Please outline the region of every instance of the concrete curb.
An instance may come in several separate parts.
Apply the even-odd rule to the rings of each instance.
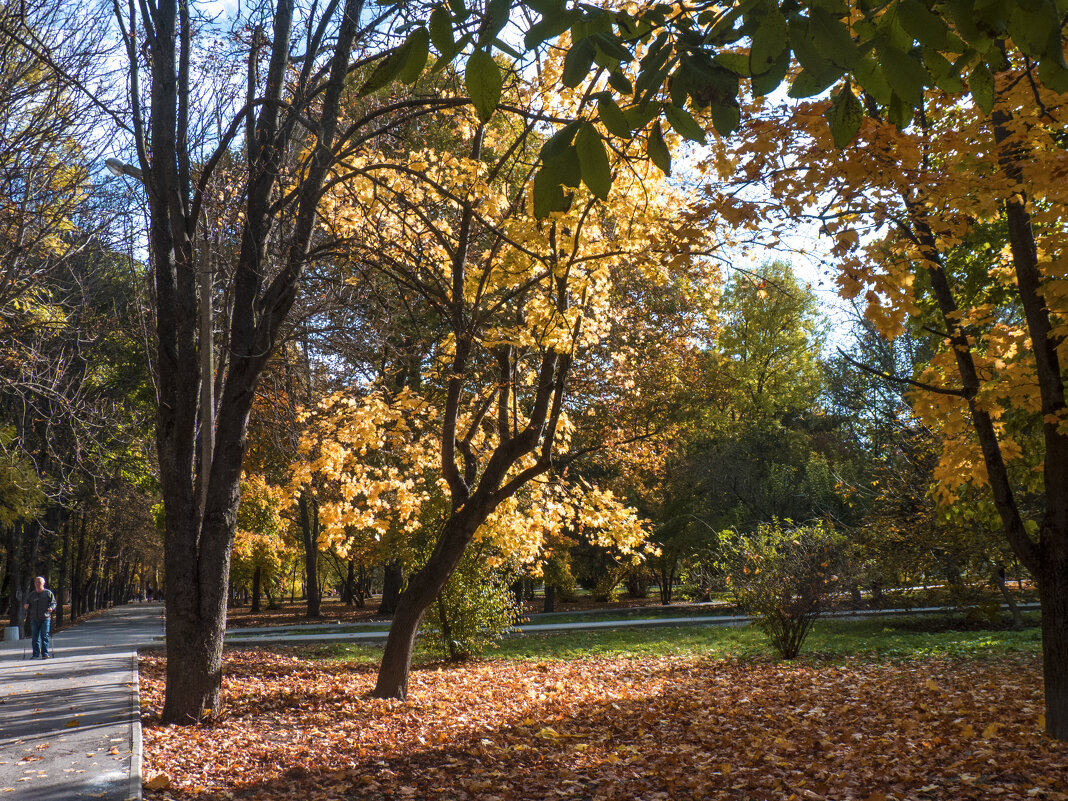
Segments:
[[[131,675],[132,679],[130,688],[131,734],[131,750],[129,784],[126,796],[127,801],[141,801],[143,784],[142,767],[143,748],[139,691],[139,668],[138,655],[136,651],[131,655]]]

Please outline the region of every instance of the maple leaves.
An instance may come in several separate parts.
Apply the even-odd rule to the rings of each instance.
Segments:
[[[167,775],[172,787],[145,795],[155,800],[226,796],[263,799],[421,798],[726,799],[974,799],[1019,798],[1066,799],[1068,746],[1041,737],[1039,671],[1032,655],[963,661],[933,660],[902,664],[871,664],[852,658],[837,663],[803,662],[791,666],[754,662],[653,659],[593,659],[564,662],[478,662],[454,669],[432,665],[412,672],[416,700],[404,703],[366,698],[374,675],[365,667],[310,662],[287,652],[246,651],[227,654],[227,716],[214,727],[161,727],[150,714],[145,726],[146,776]],[[158,657],[142,657],[142,697],[147,709],[158,708],[162,667]]]

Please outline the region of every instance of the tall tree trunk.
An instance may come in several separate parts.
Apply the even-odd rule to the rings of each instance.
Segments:
[[[1046,730],[1049,735],[1060,740],[1068,740],[1068,546],[1068,531],[1061,531],[1059,537],[1051,537],[1043,543],[1046,547],[1037,579],[1042,619],[1042,644],[1046,718]]]
[[[255,614],[261,612],[260,603],[261,589],[262,569],[260,565],[256,565],[252,580],[252,595],[250,613]]]
[[[306,617],[314,619],[321,617],[321,601],[318,578],[318,562],[319,552],[318,537],[319,531],[318,506],[315,500],[309,498],[307,494],[302,492],[298,501],[305,560],[305,577],[307,600]]]
[[[555,602],[556,586],[550,583],[547,583],[544,588],[544,596],[543,613],[553,613],[555,610]]]
[[[354,605],[356,600],[355,573],[355,560],[349,559],[347,567],[347,575],[344,581],[344,587],[346,596],[345,603],[349,605]],[[362,596],[359,603],[362,607]]]
[[[403,582],[403,566],[400,561],[388,562],[384,567],[382,596],[378,614],[382,616],[393,616],[397,610]]]

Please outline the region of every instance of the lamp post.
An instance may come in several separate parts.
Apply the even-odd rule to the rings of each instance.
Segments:
[[[213,319],[211,293],[211,273],[206,235],[201,252],[201,268],[198,272],[198,286],[200,294],[200,314],[199,318],[200,334],[201,389],[200,396],[201,428],[200,434],[201,466],[199,477],[199,499],[202,514],[205,507],[208,481],[214,446],[214,376]],[[131,177],[144,184],[144,176],[141,169],[115,158],[107,158],[104,165],[112,175]]]

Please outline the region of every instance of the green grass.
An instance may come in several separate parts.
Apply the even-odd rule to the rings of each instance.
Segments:
[[[951,618],[911,617],[820,621],[815,624],[803,648],[801,658],[837,661],[850,656],[872,661],[900,661],[936,657],[971,657],[1038,652],[1041,643],[1036,615],[1025,616],[1030,627],[1020,631],[996,630],[965,630],[960,621]],[[602,629],[586,632],[551,633],[505,638],[482,655],[485,659],[564,660],[601,656],[632,658],[659,656],[748,659],[765,659],[777,657],[764,635],[754,627],[675,626],[644,629]],[[315,645],[306,652],[313,658],[376,663],[381,657],[381,646],[346,644]],[[439,660],[441,655],[420,644],[414,658],[415,663]]]

